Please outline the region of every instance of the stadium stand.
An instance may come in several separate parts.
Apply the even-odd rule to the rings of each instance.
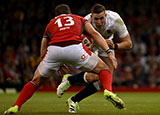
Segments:
[[[0,25],[0,88],[4,90],[4,92],[6,88],[16,88],[17,91],[20,91],[24,84],[30,80],[37,65],[40,61],[39,52],[41,39],[46,25],[54,14],[51,9],[58,4],[66,1],[52,0],[38,0],[40,1],[32,0],[10,0],[4,2],[0,4],[0,12],[1,16]],[[129,29],[134,45],[133,50],[125,52],[117,51],[116,55],[118,59],[119,66],[114,75],[113,80],[113,86],[118,87],[129,87],[133,88],[142,87],[147,87],[156,88],[160,86],[160,20],[160,6],[160,0],[153,1],[149,0],[140,0],[123,1],[113,0],[115,1],[108,0],[104,0],[100,3],[106,5],[106,9],[110,9],[115,11],[119,13],[122,17],[126,24]],[[73,13],[84,16],[91,11],[87,10],[97,1],[90,0],[86,2],[85,0],[77,1],[67,3],[71,8]],[[58,76],[57,73],[54,78],[50,78],[49,82],[47,86],[55,88],[60,81],[62,76]],[[116,35],[115,38],[116,41]]]

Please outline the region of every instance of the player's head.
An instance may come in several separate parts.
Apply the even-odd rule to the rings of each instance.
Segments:
[[[63,14],[71,14],[71,11],[69,6],[65,4],[61,4],[57,6],[56,5],[55,12],[56,17],[57,16]]]
[[[97,27],[95,28],[100,28],[104,27],[104,26],[106,22],[106,16],[107,14],[105,12],[105,7],[103,5],[99,4],[95,4],[92,8],[91,11],[92,15],[91,13],[91,17],[93,24]]]

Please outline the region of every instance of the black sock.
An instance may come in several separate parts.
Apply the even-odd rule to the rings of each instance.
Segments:
[[[98,92],[98,91],[93,84],[94,83],[89,83],[87,86],[74,96],[73,95],[71,99],[73,100],[71,101],[78,102],[79,102],[83,99],[97,92]]]
[[[84,80],[84,76],[85,72],[81,72],[77,74],[72,76],[69,76],[68,79],[71,85],[74,85],[76,83],[86,83]]]

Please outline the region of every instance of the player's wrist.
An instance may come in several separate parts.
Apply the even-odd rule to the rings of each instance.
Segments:
[[[108,54],[112,52],[110,51],[112,50],[108,49],[105,51],[107,55]]]
[[[114,50],[118,50],[118,44],[116,43],[114,43]]]

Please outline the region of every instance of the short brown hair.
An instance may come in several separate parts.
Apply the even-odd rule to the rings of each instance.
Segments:
[[[101,12],[106,10],[104,6],[100,4],[96,4],[92,6],[94,7],[91,8],[91,13],[97,13],[97,14],[101,13]]]
[[[55,11],[55,15],[57,16],[61,14],[71,14],[71,11],[68,5],[64,4],[59,4],[61,5],[56,6]]]

